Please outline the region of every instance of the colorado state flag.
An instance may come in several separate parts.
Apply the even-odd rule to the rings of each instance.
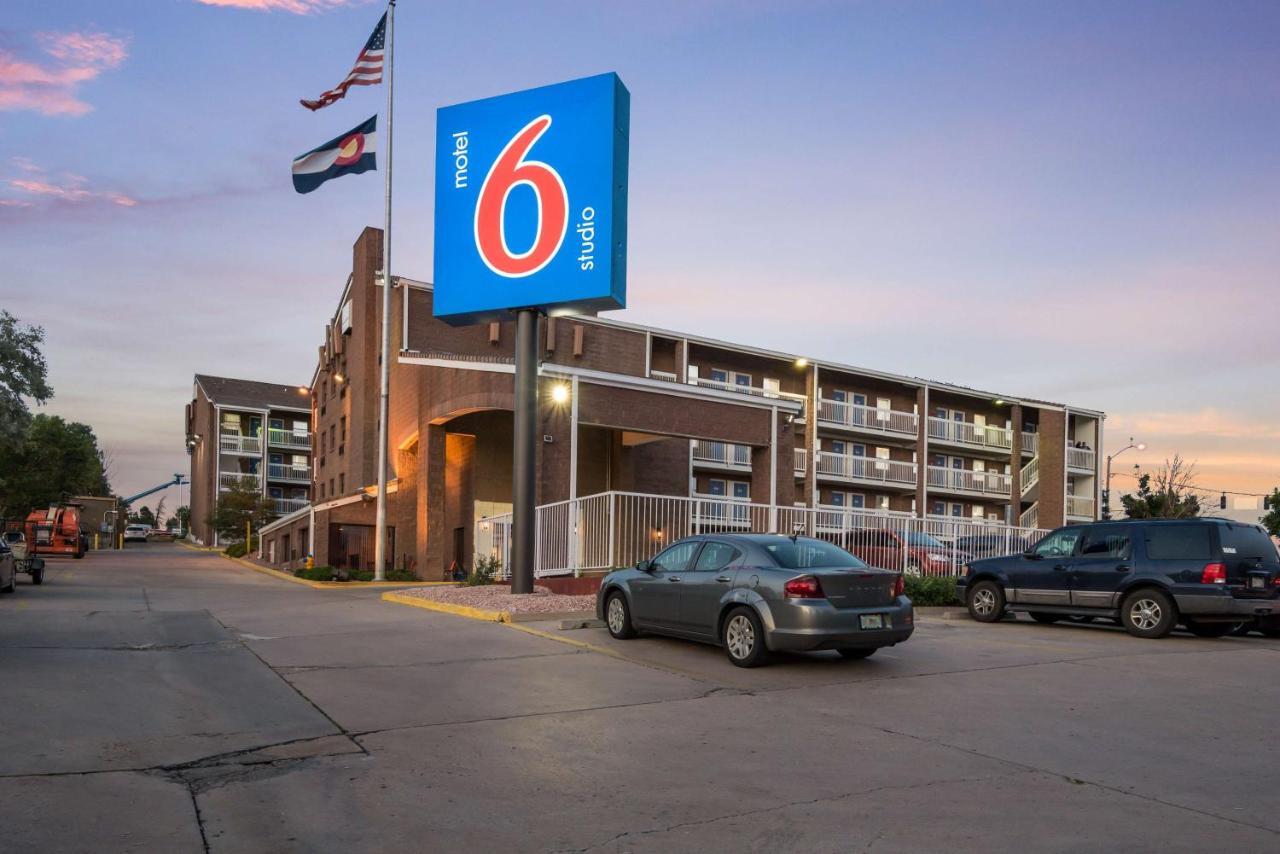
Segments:
[[[376,169],[375,155],[376,145],[376,115],[356,128],[294,159],[292,167],[292,178],[295,189],[299,194],[313,191],[326,181],[347,174],[357,174]]]

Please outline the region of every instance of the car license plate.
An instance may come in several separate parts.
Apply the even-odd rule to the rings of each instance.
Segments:
[[[883,615],[879,614],[860,615],[860,628],[864,630],[873,629],[881,629],[885,627],[885,620]]]
[[[1265,589],[1266,585],[1266,580],[1259,577],[1250,577],[1249,584],[1250,588],[1255,589]]]

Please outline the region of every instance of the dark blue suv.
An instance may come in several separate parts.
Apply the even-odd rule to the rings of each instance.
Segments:
[[[1125,520],[1067,526],[1053,531],[1022,554],[971,561],[958,583],[958,592],[975,621],[992,622],[1002,619],[1008,611],[1025,611],[1038,622],[1051,623],[1064,618],[1105,617],[1118,620],[1129,633],[1143,638],[1163,638],[1179,623],[1200,637],[1219,637],[1248,622],[1269,637],[1280,637],[1280,554],[1265,532],[1258,526],[1217,519],[1181,520]]]

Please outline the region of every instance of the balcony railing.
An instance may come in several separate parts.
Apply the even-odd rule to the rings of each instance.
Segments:
[[[814,514],[814,525],[816,530],[824,533],[848,531],[859,527],[867,516],[888,519],[915,519],[915,514],[908,511],[897,511],[874,508],[842,507],[831,505],[819,505]]]
[[[255,489],[261,489],[261,480],[258,474],[251,473],[229,472],[219,472],[219,486],[222,488],[231,488],[238,485],[248,488]]]
[[[882,459],[871,457],[819,452],[816,458],[818,475],[842,479],[914,486],[917,482],[917,468],[915,463]]]
[[[765,520],[765,515],[760,510],[758,505],[752,504],[748,498],[735,498],[694,492],[692,496],[691,521],[697,526],[709,526],[746,531]]]
[[[1071,468],[1088,470],[1091,473],[1095,471],[1096,459],[1096,455],[1093,450],[1070,447],[1067,450],[1067,465]]]
[[[274,428],[269,428],[268,433],[268,441],[270,445],[294,448],[311,449],[311,434],[307,432],[299,432]]]
[[[918,418],[916,414],[822,398],[819,402],[818,422],[822,425],[910,437],[915,437],[918,432]]]
[[[1039,474],[1039,457],[1037,456],[1020,469],[1020,486],[1022,495],[1026,495],[1038,482]]]
[[[268,464],[268,479],[274,480],[309,483],[311,478],[311,471],[309,467],[278,464]]]
[[[1023,431],[1021,434],[1021,443],[1022,453],[1035,456],[1038,452],[1038,433]]]
[[[738,445],[730,443],[693,440],[691,454],[695,462],[748,471],[752,468],[751,447],[746,445]]]
[[[1067,517],[1075,517],[1093,519],[1095,515],[1094,509],[1095,503],[1093,496],[1083,496],[1067,495],[1065,509]]]
[[[1004,450],[1012,449],[1012,433],[1010,429],[987,425],[981,426],[968,422],[964,422],[935,417],[929,417],[928,422],[928,431],[930,440],[943,441],[970,446]]]
[[[219,447],[221,452],[244,454],[262,454],[262,437],[228,433],[221,433],[219,437]]]
[[[300,510],[308,506],[310,502],[306,499],[296,499],[274,498],[272,500],[274,509],[277,514],[284,515]]]
[[[1006,474],[994,472],[974,471],[935,466],[929,466],[927,473],[928,487],[961,492],[1008,497],[1011,493],[1011,477]]]
[[[991,528],[991,527],[1003,529],[1007,527],[1003,521],[971,516],[958,516],[938,514],[927,514],[926,519],[933,522],[962,522],[967,525]]]
[[[692,385],[775,400],[787,400],[804,404],[806,400],[804,395],[727,382],[701,377],[691,377],[687,382]]]
[[[1038,502],[1036,502],[1020,515],[1019,526],[1026,528],[1038,528]]]
[[[650,369],[650,378],[670,382],[675,382],[679,379],[675,373],[656,369]]]
[[[807,450],[802,448],[796,448],[794,451],[794,470],[797,475],[802,476],[806,474],[807,470]]]

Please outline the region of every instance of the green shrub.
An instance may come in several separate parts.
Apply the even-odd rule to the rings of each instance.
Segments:
[[[481,586],[493,584],[502,567],[502,562],[495,557],[481,557],[476,563],[474,569],[466,578],[464,583],[468,586]]]
[[[934,576],[917,577],[907,576],[904,580],[906,594],[912,601],[914,605],[919,607],[938,606],[948,606],[960,604],[956,590],[956,580],[950,577]]]
[[[372,581],[374,577],[373,570],[354,570],[336,569],[330,565],[314,567],[310,569],[299,569],[294,573],[295,577],[313,581]],[[386,572],[386,580],[396,582],[410,582],[418,580],[412,573],[405,569],[390,568]]]
[[[230,557],[241,558],[252,552],[256,552],[258,548],[258,540],[255,536],[248,545],[244,542],[233,543],[224,550],[224,553]]]

